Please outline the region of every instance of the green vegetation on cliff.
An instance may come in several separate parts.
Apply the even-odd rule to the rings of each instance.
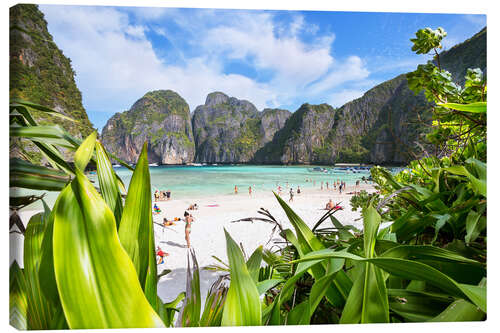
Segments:
[[[83,106],[81,93],[76,86],[74,78],[75,74],[70,61],[56,45],[47,29],[47,23],[37,5],[19,4],[10,8],[10,99],[16,98],[26,100],[55,109],[76,120],[76,122],[67,121],[33,110],[33,115],[40,124],[60,124],[70,133],[78,137],[85,137],[91,133],[93,129]]]

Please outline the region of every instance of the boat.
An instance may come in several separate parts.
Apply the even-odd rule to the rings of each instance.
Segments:
[[[148,165],[151,167],[156,167],[160,165],[157,163],[152,163]]]
[[[118,168],[122,166],[119,164],[113,164],[112,167],[114,168]]]
[[[320,167],[315,167],[311,169],[309,169],[309,171],[316,172],[320,172],[327,173],[328,171],[327,169]]]
[[[186,165],[191,166],[202,166],[202,164],[200,163],[189,163]]]

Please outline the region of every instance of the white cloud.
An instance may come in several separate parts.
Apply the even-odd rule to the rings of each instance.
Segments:
[[[202,58],[193,58],[185,67],[165,65],[157,56],[150,41],[146,39],[143,28],[130,25],[126,14],[116,10],[90,7],[71,7],[41,6],[49,24],[49,29],[54,36],[57,44],[72,60],[77,74],[77,83],[82,92],[87,109],[109,111],[112,107],[120,106],[120,111],[127,108],[147,91],[157,89],[171,89],[183,96],[190,105],[191,109],[204,102],[207,94],[215,90],[221,90],[231,95],[250,100],[261,109],[274,97],[265,84],[261,84],[241,75],[226,75],[221,72],[220,65]],[[65,15],[60,15],[63,9]]]
[[[251,101],[259,109],[293,103],[298,98],[303,102],[309,98],[318,100],[331,94],[331,89],[349,82],[351,90],[341,91],[332,97],[332,101],[342,100],[343,96],[355,96],[355,84],[364,80],[369,74],[363,61],[358,56],[352,56],[344,60],[334,59],[330,53],[335,35],[313,36],[306,42],[299,37],[300,32],[317,32],[318,28],[307,24],[302,16],[298,15],[285,25],[285,34],[275,34],[280,27],[269,13],[247,12],[234,12],[206,10],[194,11],[193,16],[181,15],[174,9],[159,9],[129,8],[120,10],[108,7],[51,6],[44,4],[41,8],[49,22],[48,27],[59,47],[72,59],[78,86],[82,92],[85,107],[89,110],[100,110],[109,112],[124,111],[149,90],[170,89],[179,93],[190,105],[191,110],[204,103],[207,94],[214,91],[223,91],[231,96]],[[182,59],[182,65],[172,63],[164,53],[161,59],[146,34],[150,31],[165,37]],[[224,63],[229,59],[244,62],[255,69],[270,74],[261,81],[239,74],[225,72]],[[189,55],[175,44],[183,37],[197,52]],[[160,24],[166,20],[174,21],[181,33],[173,36],[169,26]]]
[[[319,94],[347,82],[352,81],[362,80],[368,77],[370,73],[365,66],[361,58],[357,56],[351,56],[344,62],[338,62],[328,74],[320,80],[312,84],[309,88],[313,94]]]
[[[343,105],[348,102],[360,97],[364,94],[364,91],[360,90],[350,89],[344,89],[340,91],[332,94],[328,102],[330,104],[334,107],[339,107]]]

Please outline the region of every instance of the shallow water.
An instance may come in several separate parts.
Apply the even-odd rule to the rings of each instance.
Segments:
[[[296,192],[297,186],[304,188],[313,187],[315,182],[318,189],[323,180],[325,188],[327,181],[330,185],[334,181],[345,181],[348,185],[353,184],[363,176],[369,177],[369,170],[361,171],[354,173],[343,170],[328,168],[329,173],[313,171],[314,166],[283,166],[229,165],[213,166],[164,166],[150,167],[152,190],[171,190],[173,199],[197,198],[218,195],[232,194],[236,185],[240,193],[247,193],[250,185],[253,192],[277,190],[277,186],[286,187],[292,187]],[[128,188],[132,172],[124,167],[118,167],[114,169]],[[59,192],[47,192],[45,199],[49,206],[53,205]],[[17,190],[16,195],[39,194],[43,193],[43,191]],[[37,202],[25,208],[28,209],[42,209],[41,203]],[[89,178],[97,183],[97,177],[89,174]]]

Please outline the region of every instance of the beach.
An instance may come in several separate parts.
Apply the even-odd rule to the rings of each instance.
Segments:
[[[211,256],[216,256],[227,263],[226,244],[224,233],[225,228],[237,243],[242,245],[247,257],[261,244],[264,248],[269,248],[273,245],[272,240],[268,243],[271,237],[276,240],[281,239],[277,230],[272,237],[273,225],[259,221],[230,223],[235,220],[251,217],[264,217],[256,212],[261,208],[267,209],[284,227],[293,229],[287,218],[285,213],[271,191],[254,193],[250,196],[247,189],[240,189],[238,194],[213,196],[208,198],[192,200],[184,199],[175,199],[175,192],[171,201],[160,201],[156,203],[161,210],[161,214],[153,215],[154,222],[161,223],[166,218],[182,217],[185,210],[192,204],[197,203],[200,209],[189,212],[194,216],[191,234],[191,245],[195,252],[200,268],[213,264],[220,264]],[[164,263],[158,266],[158,273],[165,269],[169,269],[173,271],[162,277],[158,285],[158,294],[164,302],[171,301],[186,288],[187,249],[185,245],[184,221],[178,221],[175,225],[167,228],[154,224],[156,245],[169,254],[165,259]],[[336,218],[343,224],[350,224],[362,229],[362,222],[359,211],[353,212],[349,202],[352,195],[346,194],[354,190],[354,185],[347,186],[347,191],[339,194],[338,190],[320,190],[318,184],[315,188],[308,188],[299,195],[295,194],[293,201],[289,203],[289,190],[284,188],[282,197],[310,228],[326,213],[325,206],[329,199],[345,208],[335,213]],[[200,274],[202,299],[204,300],[206,293],[219,274],[227,274],[200,269]],[[364,189],[370,192],[374,191],[373,186],[369,184],[360,184],[358,190]],[[331,226],[331,222],[327,219],[323,226]]]
[[[162,227],[163,217],[172,220],[176,217],[181,218],[190,205],[196,203],[199,209],[190,211],[194,218],[191,234],[191,245],[195,252],[200,269],[201,294],[203,303],[208,290],[219,274],[225,273],[204,270],[203,267],[219,263],[211,256],[216,256],[227,263],[226,249],[225,228],[237,243],[241,244],[247,257],[259,246],[266,248],[272,247],[273,241],[281,239],[277,231],[272,235],[273,225],[259,221],[230,223],[235,220],[251,217],[264,217],[256,212],[261,208],[267,209],[284,228],[293,228],[272,192],[268,190],[254,190],[250,197],[247,188],[240,188],[238,194],[220,194],[199,198],[177,198],[173,191],[171,200],[154,202],[161,210],[161,214],[153,214],[156,246],[160,246],[163,251],[169,254],[165,259],[163,264],[158,265],[158,274],[167,269],[170,273],[160,278],[158,286],[158,294],[164,302],[172,301],[181,292],[186,290],[187,250],[184,231],[185,225],[183,220],[175,222],[174,226]],[[316,186],[301,188],[301,194],[296,193],[297,187],[293,188],[295,194],[293,201],[289,203],[289,188],[282,184],[282,197],[310,228],[326,213],[325,206],[329,199],[345,208],[335,213],[336,218],[343,224],[350,224],[362,229],[362,222],[359,211],[353,212],[350,205],[351,192],[361,190],[374,191],[373,185],[363,183],[356,187],[349,183],[341,195],[338,190],[320,188],[320,184],[316,182]],[[11,232],[10,239],[11,260],[16,259],[22,267],[22,235]],[[20,214],[22,221],[26,224],[29,219],[38,210],[22,210]],[[331,222],[327,219],[323,226],[331,226]]]

